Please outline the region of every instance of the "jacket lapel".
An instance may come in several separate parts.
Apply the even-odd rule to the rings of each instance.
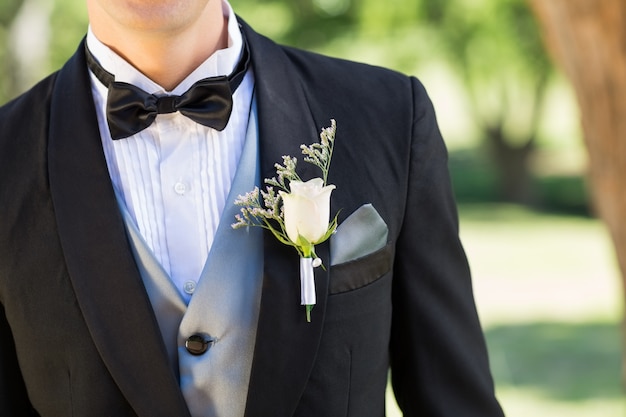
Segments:
[[[132,255],[110,180],[102,150],[82,43],[77,53],[59,73],[52,100],[49,142],[49,164],[50,186],[57,218],[59,233],[70,277],[81,309],[94,341],[107,367],[126,398],[139,416],[189,416],[188,411],[174,375],[169,368],[166,354],[155,318]]]
[[[272,415],[281,416],[292,415],[303,392],[314,362],[321,335],[324,319],[328,281],[328,274],[321,268],[316,269],[316,281],[317,303],[312,313],[312,323],[306,323],[304,307],[300,305],[299,259],[295,250],[280,243],[269,233],[264,234],[264,277],[259,320],[246,412],[247,417]],[[318,175],[313,166],[302,162],[300,145],[311,143],[318,139],[319,130],[299,80],[295,77],[289,62],[283,50],[267,39],[255,33],[244,22],[242,26],[250,44],[256,83],[258,105],[261,178],[275,177],[274,163],[282,163],[282,155],[296,156],[299,161],[298,172],[304,180]],[[315,249],[325,265],[329,265],[328,246],[324,243]]]

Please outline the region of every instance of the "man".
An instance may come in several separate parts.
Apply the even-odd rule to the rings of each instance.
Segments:
[[[331,59],[276,45],[237,20],[229,5],[215,0],[87,0],[91,28],[85,43],[61,70],[0,110],[0,357],[0,416],[356,416],[382,416],[389,367],[397,401],[406,416],[503,416],[494,395],[484,342],[474,305],[468,268],[458,237],[456,213],[446,167],[446,153],[429,99],[418,80],[378,68]],[[337,136],[328,181],[337,187],[332,196],[332,213],[339,211],[339,229],[331,239],[315,247],[326,268],[314,271],[317,299],[309,324],[299,301],[299,266],[296,251],[257,228],[232,230],[235,197],[276,174],[274,166],[285,155],[298,156],[301,144],[311,144],[332,118],[337,121]],[[176,106],[205,87],[186,93],[199,80],[226,75],[209,81],[209,109],[198,115]],[[304,163],[297,169],[304,180],[316,176]],[[153,113],[141,113],[138,106],[152,103]]]

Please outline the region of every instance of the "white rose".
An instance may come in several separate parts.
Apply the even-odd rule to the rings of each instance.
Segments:
[[[322,178],[315,178],[306,182],[296,181],[290,181],[290,193],[280,192],[282,198],[284,203],[284,219],[286,231],[289,238],[292,242],[297,243],[300,236],[312,244],[319,243],[320,239],[327,233],[329,225],[330,215],[330,199],[331,193],[336,187],[333,185],[324,186]]]

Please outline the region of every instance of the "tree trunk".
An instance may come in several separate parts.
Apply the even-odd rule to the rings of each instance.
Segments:
[[[521,144],[515,144],[506,138],[502,124],[496,124],[484,128],[485,139],[493,161],[497,169],[498,178],[498,189],[499,197],[508,202],[520,204],[531,207],[537,205],[538,201],[533,182],[533,179],[530,167],[530,161],[535,149],[534,140],[529,139]]]
[[[572,82],[577,95],[581,112],[586,145],[590,159],[590,177],[596,210],[607,225],[614,243],[626,295],[626,42],[626,2],[622,0],[530,0],[531,5],[543,28],[545,40],[553,55]],[[623,355],[622,376],[626,382],[626,355]]]

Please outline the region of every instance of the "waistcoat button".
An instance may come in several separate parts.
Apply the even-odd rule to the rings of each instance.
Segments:
[[[213,342],[213,340],[207,335],[199,334],[195,334],[186,339],[185,346],[188,352],[193,355],[201,355],[205,353]]]
[[[183,286],[183,288],[184,292],[190,295],[192,295],[195,291],[196,287],[196,283],[197,282],[189,280],[191,281],[186,281]]]

